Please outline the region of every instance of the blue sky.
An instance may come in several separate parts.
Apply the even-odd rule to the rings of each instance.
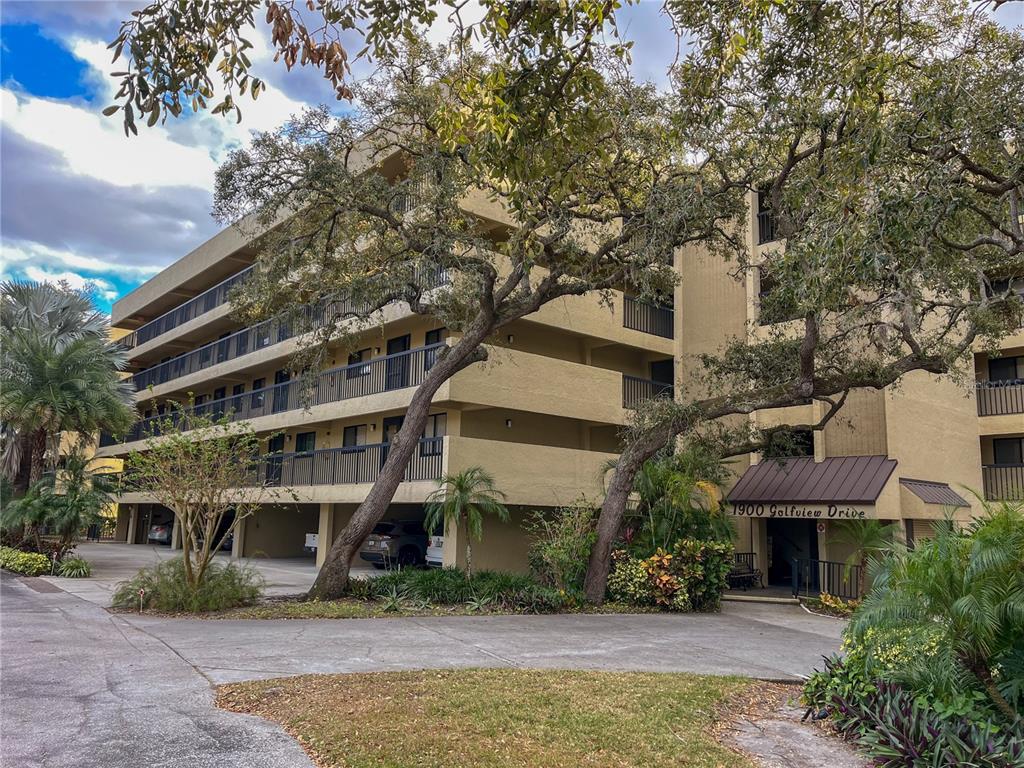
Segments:
[[[140,131],[140,137],[124,138],[118,118],[103,118],[99,112],[113,100],[114,84],[107,42],[116,36],[120,22],[144,1],[76,0],[1,0],[0,9],[0,279],[65,280],[76,287],[91,286],[101,308],[108,312],[111,303],[215,234],[218,228],[210,216],[214,171],[229,151],[249,140],[252,131],[272,129],[305,106],[334,101],[328,84],[315,71],[274,65],[264,30],[255,35],[254,69],[270,84],[267,93],[245,107],[243,124],[204,113]],[[633,71],[640,78],[664,83],[666,69],[675,55],[675,39],[660,12],[661,2],[647,1],[623,10],[619,28],[635,42]],[[1000,20],[1009,25],[1023,22],[1021,3],[1001,7]],[[428,37],[444,37],[444,30],[435,30]]]

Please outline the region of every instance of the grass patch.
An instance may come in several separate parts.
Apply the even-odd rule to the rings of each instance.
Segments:
[[[740,678],[712,677],[686,674],[516,670],[503,669],[399,672],[347,675],[317,675],[226,685],[218,689],[218,705],[229,710],[255,714],[279,723],[297,739],[320,766],[354,768],[408,768],[428,766],[451,768],[626,768],[668,765],[704,768],[752,766],[749,760],[717,742],[712,734],[717,712],[727,700],[752,684]]]

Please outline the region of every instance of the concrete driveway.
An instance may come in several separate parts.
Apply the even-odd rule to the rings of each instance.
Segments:
[[[302,674],[433,668],[504,667],[671,671],[743,675],[771,679],[798,679],[820,664],[820,656],[838,651],[842,621],[808,614],[797,606],[727,603],[719,615],[575,615],[316,620],[218,620],[172,619],[109,613],[102,607],[110,592],[77,580],[20,579],[4,575],[0,582],[0,677],[0,725],[3,765],[90,768],[94,766],[309,766],[309,762],[291,739],[270,723],[212,708],[212,684]],[[278,588],[294,587],[300,577],[298,570],[276,576]],[[94,603],[61,590],[61,586],[89,592]],[[100,574],[116,571],[111,561],[96,571]]]

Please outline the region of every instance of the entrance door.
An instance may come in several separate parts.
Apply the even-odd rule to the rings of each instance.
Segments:
[[[770,519],[766,521],[771,560],[768,572],[769,584],[788,585],[792,583],[792,564],[794,559],[818,559],[818,536],[815,522],[811,520],[789,519]],[[817,569],[811,569],[815,574]]]
[[[272,413],[277,413],[287,408],[290,386],[288,383],[290,380],[290,372],[286,370],[280,370],[275,373],[275,386],[272,405]]]
[[[382,424],[382,440],[380,464],[382,467],[387,458],[390,444],[395,436],[401,428],[404,421],[404,416],[384,417]]]
[[[408,334],[388,340],[386,349],[388,357],[386,365],[386,390],[397,389],[409,386],[409,355],[400,353],[408,352],[411,344],[411,336]],[[390,357],[396,355],[398,357]]]
[[[268,451],[269,455],[266,461],[267,470],[266,473],[266,481],[268,485],[277,486],[281,485],[282,467],[283,460],[280,455],[283,452],[285,439],[283,435],[278,435],[268,441]]]
[[[650,377],[652,381],[661,383],[672,384],[674,380],[674,362],[672,359],[664,360],[650,362]]]

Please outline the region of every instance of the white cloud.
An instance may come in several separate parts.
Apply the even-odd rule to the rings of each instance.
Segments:
[[[66,282],[71,288],[79,290],[91,290],[107,301],[113,301],[118,298],[119,293],[113,284],[101,278],[94,278],[86,277],[72,271],[54,272],[32,265],[28,265],[23,270],[24,276],[29,280],[37,282],[46,282],[53,283]]]
[[[42,265],[58,269],[72,269],[93,272],[115,274],[123,276],[151,276],[161,269],[157,266],[142,266],[126,265],[118,262],[113,254],[107,259],[85,256],[53,248],[37,243],[14,243],[5,240],[0,245],[0,256],[5,267],[14,264],[27,264],[38,269]]]

